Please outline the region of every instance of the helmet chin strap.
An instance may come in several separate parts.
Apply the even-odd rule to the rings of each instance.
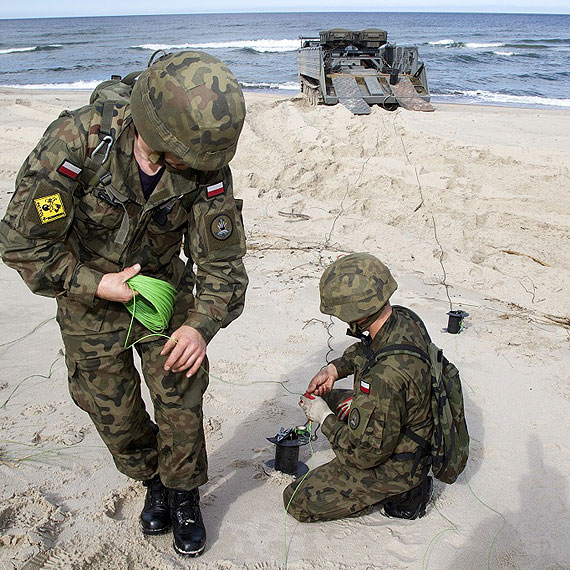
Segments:
[[[349,327],[347,331],[347,335],[355,337],[360,339],[364,336],[364,332],[374,323],[384,310],[385,304],[381,309],[365,318],[361,320],[348,323]]]

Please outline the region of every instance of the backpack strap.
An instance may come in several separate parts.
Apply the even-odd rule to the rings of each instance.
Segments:
[[[102,116],[101,123],[99,131],[99,136],[100,140],[104,140],[108,136],[112,138],[112,125],[113,113],[115,105],[115,102],[111,100],[107,100],[103,102]]]
[[[92,187],[101,184],[104,189],[105,199],[112,204],[118,204],[123,208],[124,212],[120,227],[115,237],[114,242],[120,245],[124,244],[130,228],[130,222],[126,206],[130,198],[112,185],[112,175],[103,165],[107,160],[112,147],[115,142],[113,134],[112,123],[114,112],[115,102],[111,100],[106,100],[103,104],[101,116],[101,123],[98,134],[100,142],[89,156],[85,157],[83,182],[88,186]]]
[[[131,72],[121,79],[121,82],[127,85],[128,86],[133,86],[137,77],[145,70],[137,70],[132,72]]]
[[[431,338],[427,329],[421,318],[412,310],[410,308],[398,305],[394,305],[393,308],[401,311],[407,314],[416,324],[420,329],[422,334],[427,341],[427,342],[431,342]]]
[[[411,475],[414,476],[422,458],[431,455],[431,444],[426,440],[417,435],[415,432],[406,427],[402,429],[401,433],[414,441],[419,446],[415,452],[409,452],[395,453],[391,455],[391,458],[400,461],[404,461],[413,460]]]
[[[429,355],[421,349],[413,345],[409,344],[395,344],[384,347],[376,352],[374,356],[377,362],[381,357],[383,358],[390,355],[404,354],[413,353],[413,355],[417,356],[426,363],[431,366],[432,362]]]

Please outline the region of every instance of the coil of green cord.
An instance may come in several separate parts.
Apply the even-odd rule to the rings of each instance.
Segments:
[[[142,275],[136,275],[127,281],[127,285],[139,295],[134,295],[132,299],[124,304],[127,309],[131,314],[133,320],[135,318],[153,334],[161,334],[167,327],[174,310],[174,303],[177,293],[176,289],[169,283],[165,281],[151,277]],[[128,340],[132,326],[132,319],[127,336]],[[126,347],[127,341],[124,342]]]

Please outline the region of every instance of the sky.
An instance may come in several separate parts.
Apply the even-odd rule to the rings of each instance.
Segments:
[[[158,10],[156,0],[97,0],[93,2],[77,2],[77,0],[58,0],[54,2],[47,2],[43,0],[21,0],[17,2],[2,1],[0,8],[0,18],[18,18],[137,14],[163,14],[237,12],[304,12],[321,11],[325,12],[340,11],[398,12],[403,11],[432,12],[493,12],[530,13],[551,13],[570,14],[570,0],[545,0],[541,3],[534,0],[464,0],[460,2],[448,0],[399,0],[395,2],[380,2],[376,0],[212,0],[205,2],[177,0],[163,0]]]

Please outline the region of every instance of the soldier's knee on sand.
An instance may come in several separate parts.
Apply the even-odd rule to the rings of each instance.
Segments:
[[[300,481],[294,481],[283,490],[283,503],[287,513],[294,517],[297,520],[301,522],[310,522],[311,516],[302,509],[300,503],[300,496],[294,495],[296,489]]]

